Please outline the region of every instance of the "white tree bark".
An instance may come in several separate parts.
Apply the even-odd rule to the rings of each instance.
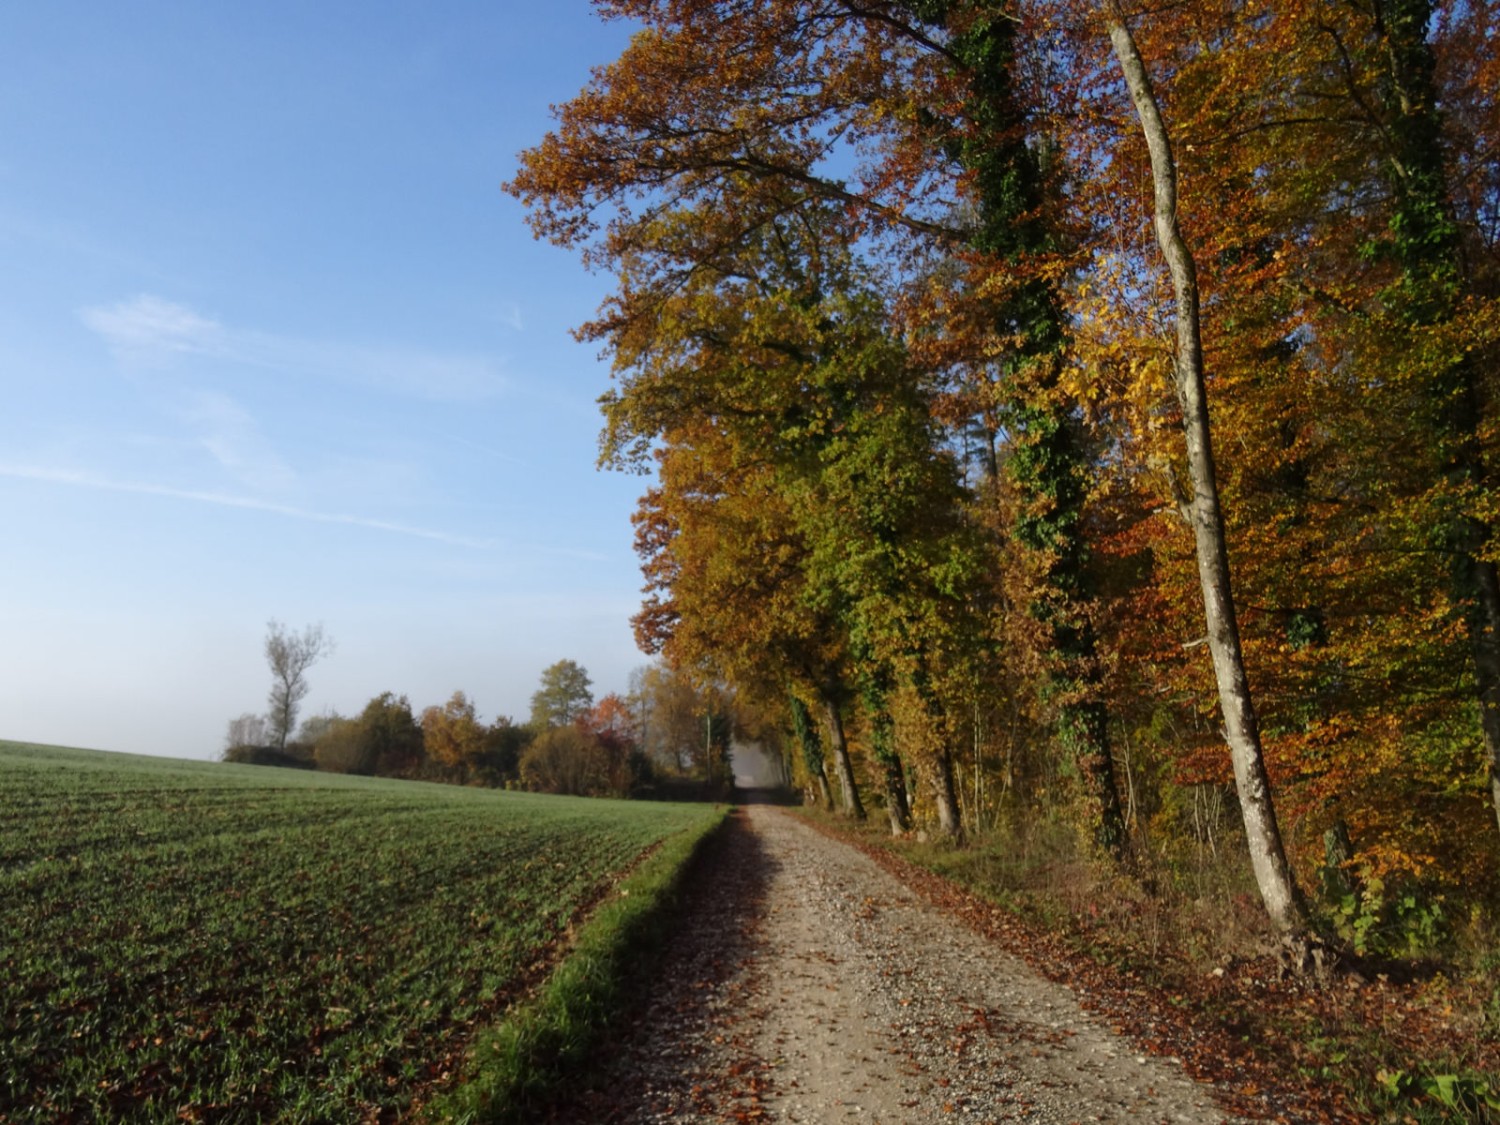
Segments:
[[[1264,761],[1256,713],[1245,670],[1232,591],[1224,525],[1219,503],[1204,380],[1196,267],[1177,220],[1176,164],[1148,73],[1118,5],[1107,1],[1103,9],[1112,45],[1147,141],[1153,175],[1156,235],[1169,268],[1176,300],[1176,335],[1175,386],[1182,412],[1192,490],[1188,505],[1194,536],[1210,648],[1252,866],[1270,919],[1283,934],[1299,936],[1307,932],[1308,920],[1285,856]]]

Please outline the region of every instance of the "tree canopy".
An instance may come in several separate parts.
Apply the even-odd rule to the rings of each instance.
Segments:
[[[795,773],[814,794],[833,782],[851,813],[869,788],[893,816],[949,832],[1042,808],[1069,819],[1115,864],[1138,862],[1148,841],[1191,838],[1185,794],[1234,786],[1269,919],[1298,933],[1323,830],[1349,833],[1358,869],[1435,893],[1496,884],[1500,859],[1500,607],[1493,482],[1500,319],[1500,36],[1492,3],[1247,4],[1138,10],[1103,0],[982,4],[967,0],[609,0],[600,12],[640,25],[628,48],[567,103],[510,184],[538,232],[612,275],[616,286],[579,334],[607,349],[617,381],[604,400],[604,463],[653,473],[636,521],[647,596],[635,628],[643,646],[780,714]]]

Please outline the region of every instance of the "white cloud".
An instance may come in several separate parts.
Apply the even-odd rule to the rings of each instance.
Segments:
[[[238,402],[226,395],[213,392],[198,392],[191,395],[182,412],[183,420],[196,432],[195,443],[207,451],[223,469],[248,486],[265,490],[282,490],[295,483],[295,475],[289,466],[279,457],[254,418]]]
[[[612,557],[590,550],[544,543],[504,541],[494,537],[483,538],[364,516],[317,510],[240,495],[127,480],[84,471],[35,465],[0,463],[0,477],[112,492],[160,497],[227,508],[261,512],[304,521],[349,526],[477,550],[490,551],[502,550],[524,556],[539,555],[593,562],[608,562]]]
[[[217,322],[202,317],[189,308],[149,295],[141,295],[109,307],[85,309],[80,315],[86,325],[105,339],[106,343],[122,358],[133,361],[173,354],[224,355],[229,342],[223,329]]]
[[[264,512],[307,521],[351,526],[470,548],[489,549],[499,546],[495,539],[482,539],[388,521],[346,514],[323,512],[236,495],[113,479],[84,472],[33,466],[0,464],[0,477],[124,493],[156,496],[231,508]]]
[[[509,383],[498,360],[482,355],[404,347],[315,340],[226,326],[187,307],[152,295],[141,295],[114,305],[81,310],[80,317],[86,326],[102,337],[122,363],[159,364],[181,355],[196,355],[241,365],[355,384],[398,395],[445,402],[474,402],[494,397],[506,390]],[[519,309],[515,311],[515,323],[519,328]]]

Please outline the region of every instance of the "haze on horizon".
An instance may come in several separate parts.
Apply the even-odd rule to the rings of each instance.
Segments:
[[[0,277],[0,493],[11,545],[1,558],[0,738],[197,758],[217,756],[230,718],[264,708],[269,679],[261,649],[267,620],[324,624],[338,650],[312,670],[304,714],[356,711],[382,690],[406,694],[417,709],[464,689],[485,717],[523,716],[542,668],[564,657],[585,665],[599,694],[621,689],[640,656],[628,628],[640,588],[629,523],[641,479],[595,471],[598,398],[608,371],[568,330],[591,313],[604,289],[567,254],[532,240],[518,205],[500,191],[519,151],[546,131],[550,111],[625,43],[628,27],[600,23],[586,0],[549,5],[260,5],[232,10],[162,2],[128,10],[71,4],[9,7],[0,20],[0,245],[10,266]]]

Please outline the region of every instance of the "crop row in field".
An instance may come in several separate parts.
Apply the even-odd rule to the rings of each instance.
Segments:
[[[577,800],[201,763],[180,763],[0,744],[0,1119],[356,1120],[391,1115],[452,1068],[475,1026],[493,1021],[574,915],[647,848],[704,818],[702,807]]]

